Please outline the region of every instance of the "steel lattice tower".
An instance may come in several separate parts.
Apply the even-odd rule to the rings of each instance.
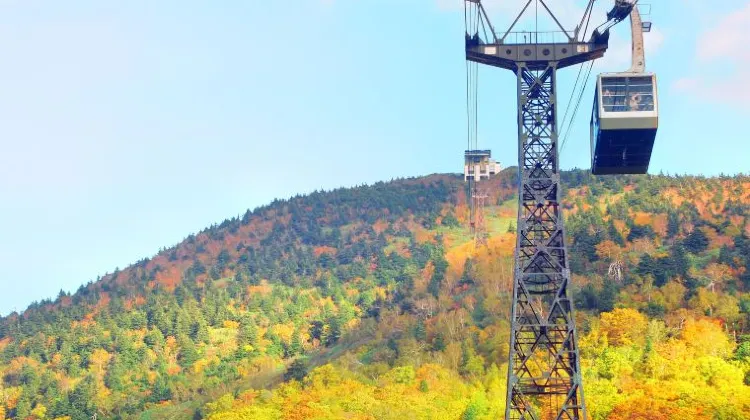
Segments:
[[[478,182],[474,182],[471,193],[472,205],[472,232],[474,236],[475,246],[476,248],[487,245],[488,235],[485,223],[484,209],[488,195],[486,189],[480,187]]]
[[[507,418],[516,419],[549,418],[562,419],[579,419],[585,410],[572,304],[569,292],[570,273],[568,266],[562,216],[559,204],[558,140],[556,117],[555,62],[542,69],[531,69],[522,64],[517,70],[519,101],[518,117],[520,154],[519,169],[520,174],[519,205],[515,261],[508,394]]]
[[[488,180],[499,171],[500,165],[491,158],[491,150],[480,150],[476,149],[476,139],[470,138],[469,145],[475,147],[465,151],[464,179],[467,181],[467,201],[469,205],[468,219],[471,233],[474,238],[475,248],[486,246],[488,239],[488,233],[485,221],[485,207],[489,194],[489,189]]]
[[[587,419],[570,287],[570,274],[560,202],[560,182],[558,145],[556,71],[562,68],[595,60],[603,56],[608,46],[608,27],[601,33],[595,30],[588,41],[579,38],[584,21],[590,16],[594,2],[590,0],[580,24],[571,33],[565,30],[543,0],[529,0],[505,34],[495,33],[480,0],[466,0],[467,9],[466,58],[470,61],[513,71],[517,78],[517,97],[519,201],[511,326],[506,419],[529,420],[563,419],[574,420]],[[523,32],[523,41],[511,31],[533,1],[544,7],[561,30],[557,39],[548,39],[549,33]],[[628,15],[633,6],[628,0],[616,0],[617,19],[607,18],[618,22]]]

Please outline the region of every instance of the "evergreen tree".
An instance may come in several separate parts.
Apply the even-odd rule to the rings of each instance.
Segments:
[[[619,246],[625,246],[626,244],[624,239],[622,235],[616,227],[614,223],[614,219],[610,218],[608,225],[608,237]]]
[[[180,336],[180,335],[189,336],[191,332],[191,328],[193,322],[190,317],[186,310],[182,309],[177,312],[175,319],[173,331],[174,331],[175,335]]]
[[[680,228],[679,217],[676,211],[671,211],[668,213],[667,234],[667,238],[671,239],[676,237],[679,233]]]
[[[323,340],[326,346],[330,346],[336,343],[341,338],[342,330],[339,316],[331,316],[327,318],[326,327],[328,327],[324,329]]]
[[[430,282],[428,286],[428,290],[436,299],[439,295],[441,282],[443,281],[448,265],[448,263],[445,259],[440,249],[440,253],[437,258],[433,258],[434,270],[433,274],[431,277]]]
[[[172,398],[172,392],[167,379],[165,376],[160,374],[157,377],[151,389],[151,393],[148,399],[151,402],[159,402],[169,400]]]
[[[458,284],[461,285],[469,285],[474,284],[474,269],[473,262],[471,258],[467,258],[464,265],[464,269],[461,277]]]
[[[425,393],[426,393],[429,391],[429,387],[427,381],[424,379],[423,378],[420,382],[419,388],[420,392]]]
[[[207,323],[205,321],[202,316],[192,325],[190,337],[196,342],[199,343],[208,343],[210,339]]]
[[[288,381],[293,380],[302,381],[307,375],[307,367],[305,363],[300,359],[295,359],[291,364],[287,370],[284,374],[284,381]]]
[[[418,341],[422,341],[422,342],[426,341],[427,337],[426,327],[425,323],[423,319],[419,319],[416,324],[414,328],[414,336]]]
[[[148,332],[144,338],[145,343],[152,348],[163,348],[165,341],[164,336],[160,330],[155,328],[151,328]]]
[[[301,337],[300,329],[295,329],[291,339],[290,350],[290,356],[295,356],[303,353],[303,345]]]
[[[88,416],[92,416],[97,411],[96,396],[96,379],[91,375],[87,375],[82,381],[77,384],[73,391],[69,395],[70,404],[73,410],[79,413],[82,413]]]
[[[617,288],[615,283],[611,281],[605,281],[602,291],[598,300],[599,310],[604,312],[608,312],[613,310],[615,306],[617,295]]]
[[[124,380],[128,373],[127,369],[120,361],[120,355],[114,357],[114,361],[112,362],[107,370],[104,380],[107,387],[108,388],[115,392],[122,392],[125,388],[125,380]]]
[[[32,408],[31,403],[31,398],[33,398],[24,392],[19,399],[16,404],[15,413],[15,418],[20,419],[26,419],[30,417]]]
[[[241,320],[238,333],[238,344],[240,347],[248,345],[253,346],[257,346],[258,334],[258,329],[256,324],[252,317],[248,316],[244,316]]]
[[[432,349],[435,351],[444,351],[446,347],[445,339],[442,333],[437,333],[433,341]]]
[[[705,233],[700,228],[695,228],[685,239],[684,243],[684,247],[690,252],[696,254],[706,250],[709,244],[709,241]]]
[[[515,221],[511,221],[508,225],[508,227],[506,231],[508,233],[516,233],[517,229]]]
[[[178,362],[182,368],[189,368],[199,359],[199,355],[194,343],[187,335],[183,334],[178,336],[178,344],[180,348],[179,353]]]

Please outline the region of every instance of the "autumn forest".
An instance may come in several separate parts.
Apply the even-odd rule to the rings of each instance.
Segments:
[[[310,194],[277,201],[188,236],[183,242],[80,287],[77,291],[31,304],[25,311],[0,318],[0,419],[385,419],[498,419],[504,415],[517,198],[515,167],[492,178],[486,216],[490,236],[487,246],[476,249],[468,230],[465,184],[458,175],[438,175]],[[640,176],[594,177],[584,170],[563,172],[563,201],[586,403],[591,420],[669,419],[750,420],[750,177]]]

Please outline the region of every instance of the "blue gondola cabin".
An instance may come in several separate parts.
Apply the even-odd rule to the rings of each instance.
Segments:
[[[648,169],[658,125],[658,104],[655,74],[649,73],[605,73],[598,76],[591,123],[592,173],[596,175],[615,174],[645,174]]]

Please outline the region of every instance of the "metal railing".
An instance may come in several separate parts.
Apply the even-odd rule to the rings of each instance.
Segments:
[[[539,32],[519,31],[517,32],[509,32],[502,43],[505,44],[554,44],[569,43],[570,40],[564,31],[543,31]],[[497,35],[498,39],[501,39],[504,33],[498,33]]]

